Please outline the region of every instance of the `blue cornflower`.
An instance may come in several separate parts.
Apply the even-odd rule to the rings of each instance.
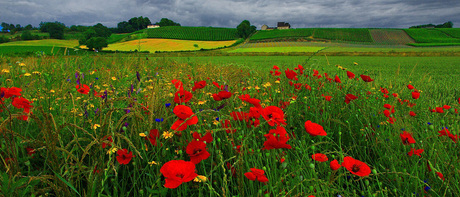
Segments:
[[[165,106],[167,107],[171,106],[171,103],[166,103]]]
[[[163,122],[165,120],[162,118],[156,118],[155,121],[158,122]]]

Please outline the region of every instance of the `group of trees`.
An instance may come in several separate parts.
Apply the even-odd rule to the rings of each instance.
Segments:
[[[245,39],[249,37],[249,36],[255,32],[256,32],[256,28],[253,24],[252,26],[248,20],[243,20],[237,27],[237,34],[240,38],[244,38]]]
[[[83,36],[80,38],[79,43],[81,45],[85,45],[90,49],[100,50],[104,47],[108,47],[108,43],[107,39],[111,36],[112,33],[109,28],[108,28],[100,23],[88,28],[83,32]]]
[[[450,21],[446,22],[445,23],[436,25],[432,24],[427,24],[415,26],[411,26],[410,28],[451,28],[453,27],[453,23]]]
[[[2,32],[4,33],[9,32],[13,34],[16,32],[21,31],[28,30],[32,30],[37,29],[30,24],[29,24],[24,27],[23,27],[19,24],[13,25],[15,24],[10,24],[3,22],[1,23],[2,29],[1,33]]]
[[[128,21],[129,22],[125,21],[118,23],[116,31],[118,31],[115,33],[128,33],[136,31],[147,28],[148,25],[151,25],[151,22],[149,18],[140,16],[141,17],[134,17],[128,20]]]

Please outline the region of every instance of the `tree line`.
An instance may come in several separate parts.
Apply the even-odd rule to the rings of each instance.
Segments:
[[[446,22],[445,23],[436,25],[432,24],[427,24],[415,26],[411,26],[410,28],[453,28],[453,23],[450,21]]]

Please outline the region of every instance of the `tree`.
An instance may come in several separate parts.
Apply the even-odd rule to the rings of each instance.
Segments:
[[[55,21],[57,22],[41,22],[39,26],[40,26],[40,31],[49,33],[50,34],[50,38],[59,39],[63,39],[64,37],[64,33],[65,25],[62,23]]]
[[[86,46],[90,49],[98,50],[98,51],[105,47],[109,46],[108,45],[107,39],[103,37],[93,37],[86,41]]]
[[[24,31],[23,31],[21,35],[21,40],[38,40],[39,38],[36,34],[35,36],[28,30]]]
[[[256,27],[252,25],[252,27],[248,20],[243,20],[237,27],[237,35],[242,38],[246,39],[247,38],[253,33],[256,31]]]
[[[163,18],[159,21],[161,22],[156,23],[161,27],[170,26],[181,26],[180,24],[166,18]]]

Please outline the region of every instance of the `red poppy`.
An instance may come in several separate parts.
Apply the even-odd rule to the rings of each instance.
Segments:
[[[230,115],[234,120],[243,121],[245,121],[248,113],[244,112],[231,112]]]
[[[390,124],[394,124],[395,120],[396,121],[394,117],[389,117],[389,119],[387,120]]]
[[[419,156],[421,159],[421,155],[420,154],[424,152],[424,149],[417,149],[411,148],[411,151],[408,153],[406,153],[410,156],[414,155],[414,154]]]
[[[288,79],[292,80],[296,80],[296,81],[298,80],[297,75],[297,73],[295,71],[287,69],[286,71],[285,69],[285,74]]]
[[[264,175],[265,171],[260,169],[252,168],[250,168],[251,172],[246,172],[244,175],[249,179],[253,181],[257,180],[258,181],[264,183],[269,181],[267,177]]]
[[[384,110],[384,115],[387,117],[391,116],[390,115],[390,111],[388,110]]]
[[[264,143],[264,147],[263,150],[278,149],[282,148],[291,149],[291,145],[286,144],[286,142],[290,139],[288,134],[284,128],[278,125],[276,129],[271,129],[268,134],[265,134],[266,140]]]
[[[197,141],[193,140],[195,141],[191,141],[186,148],[186,152],[190,157],[190,161],[195,164],[197,164],[201,162],[203,160],[207,159],[210,155],[206,148],[206,144],[202,141]]]
[[[193,125],[198,123],[198,119],[193,112],[190,107],[182,105],[177,105],[173,110],[174,113],[179,119],[175,121],[171,127],[172,130],[181,131],[185,130],[189,125]]]
[[[458,103],[460,104],[460,96],[458,99]]]
[[[443,105],[442,109],[443,108],[447,110],[448,110],[452,107],[448,105]]]
[[[347,75],[349,79],[351,79],[355,78],[355,74],[349,71],[347,71]]]
[[[275,65],[274,65],[272,69],[279,70],[279,67]]]
[[[183,103],[185,103],[189,101],[193,96],[193,94],[185,90],[180,90],[175,93],[174,102],[178,104]]]
[[[144,138],[147,140],[149,140],[149,141],[153,146],[157,146],[157,140],[159,137],[159,133],[158,129],[151,129],[149,132],[149,136]]]
[[[328,159],[326,155],[321,153],[317,153],[312,155],[312,159],[316,161],[323,162],[328,161]]]
[[[237,98],[239,98],[243,101],[247,102],[251,104],[255,107],[261,108],[260,101],[259,99],[251,98],[252,97],[248,94],[243,94],[245,95],[241,95]]]
[[[25,113],[30,113],[30,108],[34,107],[33,106],[29,104],[33,103],[28,100],[22,97],[14,97],[13,100],[12,105],[17,108],[19,108],[17,109],[23,108]]]
[[[420,97],[420,93],[416,90],[412,92],[412,98],[414,99],[418,99]]]
[[[444,111],[442,107],[436,107],[436,112],[439,113],[444,113]]]
[[[445,179],[442,173],[440,172],[436,172],[436,173],[440,179],[444,181]]]
[[[363,177],[363,176],[367,176],[369,175],[371,171],[369,166],[365,163],[361,161],[355,159],[349,156],[348,156],[346,157],[345,157],[343,162],[341,165],[347,169],[347,170],[353,174]]]
[[[28,147],[26,147],[26,151],[29,156],[33,156],[34,152],[35,154],[35,149]]]
[[[224,85],[220,85],[216,82],[212,82],[214,86],[221,90],[223,90],[224,89]]]
[[[93,95],[96,97],[100,97],[100,99],[103,95],[103,93],[98,93],[97,91],[93,90]]]
[[[332,96],[324,96],[324,94],[320,95],[324,97],[326,101],[331,101]]]
[[[410,116],[415,117],[416,116],[415,112],[411,111],[409,113]]]
[[[19,93],[23,90],[20,88],[15,87],[7,88],[1,87],[0,90],[0,95],[4,98],[9,98],[13,96],[21,96],[21,93]]]
[[[413,87],[410,83],[408,86],[407,84],[407,88],[411,90],[414,89],[414,85]]]
[[[189,161],[179,160],[172,160],[167,162],[161,167],[160,171],[163,175],[165,178],[165,187],[168,188],[172,189],[176,188],[183,183],[186,182],[192,181],[192,180],[199,175],[195,173],[195,164]]]
[[[363,81],[367,82],[371,82],[375,80],[371,79],[371,77],[366,75],[360,75]]]
[[[201,89],[205,87],[206,85],[206,81],[197,81],[199,82],[194,82],[194,87],[192,87],[192,91],[195,91],[197,89]]]
[[[227,119],[221,122],[222,126],[222,127],[226,129],[225,131],[229,134],[230,133],[235,133],[236,131],[236,129],[232,129],[232,127],[230,122],[231,121]]]
[[[310,134],[312,136],[318,136],[316,135],[322,136],[326,136],[327,134],[324,130],[322,126],[318,124],[314,123],[309,120],[305,122],[305,126],[306,132]]]
[[[117,155],[116,158],[119,163],[119,164],[124,165],[128,164],[134,156],[133,156],[132,152],[130,152],[126,149],[121,149],[117,151]]]
[[[227,99],[231,97],[232,93],[227,91],[221,91],[217,94],[212,94],[212,96],[215,101],[219,101],[225,99]]]
[[[176,89],[181,90],[183,90],[183,84],[180,80],[174,79],[171,81],[173,85],[174,85]]]
[[[396,98],[397,96],[398,98],[398,94],[396,93],[391,94]]]
[[[263,109],[261,114],[262,116],[267,122],[270,126],[281,125],[281,124],[286,125],[288,124],[284,121],[286,121],[284,118],[284,112],[279,107],[273,106],[268,106]]]
[[[305,87],[306,89],[311,91],[311,86],[310,86],[307,84],[305,84]]]
[[[345,98],[345,102],[348,104],[351,103],[349,102],[358,98],[358,97],[352,94],[347,94]]]
[[[82,94],[88,94],[90,90],[89,86],[85,85],[86,84],[82,84],[80,85],[76,85],[76,87],[77,91],[81,93]]]
[[[111,147],[113,142],[113,140],[111,136],[104,136],[101,141],[102,141],[102,148]]]
[[[405,131],[402,132],[404,133],[400,134],[400,138],[401,138],[403,144],[406,145],[412,144],[416,142],[414,138],[413,139],[412,134]]]
[[[212,142],[213,140],[213,138],[211,132],[207,132],[203,137],[198,132],[194,132],[192,135],[194,139],[194,140],[199,141],[206,142],[207,144]]]
[[[335,82],[337,83],[341,83],[341,82],[340,78],[336,75],[334,79]]]
[[[330,162],[330,168],[335,171],[339,169],[341,166],[335,158],[334,160]]]
[[[385,88],[380,87],[380,91],[384,94],[388,94],[390,92]]]

